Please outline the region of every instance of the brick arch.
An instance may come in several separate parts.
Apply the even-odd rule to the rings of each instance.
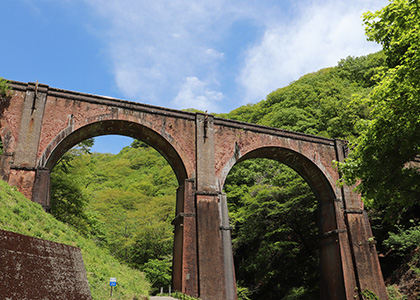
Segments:
[[[143,125],[134,122],[121,120],[106,120],[95,122],[84,126],[74,131],[69,127],[65,129],[53,139],[44,152],[38,162],[39,168],[46,168],[51,170],[64,153],[80,142],[89,138],[104,135],[122,135],[127,136],[141,140],[148,144],[155,149],[168,161],[175,173],[179,183],[182,184],[187,178],[187,172],[184,164],[180,156],[172,145],[162,136],[155,131]]]
[[[283,163],[296,171],[300,175],[301,175],[310,186],[318,199],[323,202],[327,202],[336,198],[333,187],[331,185],[327,175],[323,173],[317,165],[308,158],[302,154],[290,149],[282,147],[271,146],[269,147],[263,147],[255,149],[241,156],[237,161],[237,163],[250,159],[257,158],[261,158],[272,159]],[[232,165],[230,169],[234,166]]]
[[[317,222],[319,231],[320,241],[320,264],[321,288],[321,299],[345,299],[345,275],[342,268],[341,253],[343,247],[337,242],[332,242],[335,238],[334,233],[342,231],[337,220],[336,199],[338,198],[325,173],[312,161],[304,155],[293,150],[287,148],[275,146],[268,146],[251,150],[237,158],[236,163],[228,162],[224,172],[228,174],[234,165],[241,162],[249,159],[262,158],[275,160],[286,165],[296,171],[308,183],[316,197],[318,202],[318,218]],[[226,177],[222,179],[225,182]]]
[[[50,171],[64,154],[75,145],[82,141],[92,137],[115,134],[127,136],[141,140],[148,144],[160,153],[168,162],[171,166],[177,178],[179,185],[178,191],[183,191],[185,182],[187,178],[187,172],[184,164],[180,156],[176,150],[167,139],[155,131],[141,124],[135,122],[123,120],[104,120],[94,122],[83,126],[73,131],[71,124],[57,135],[51,141],[38,161],[38,175],[35,184],[35,191],[34,195],[40,199],[44,199],[45,206],[48,210],[50,206]],[[183,252],[173,250],[173,260],[178,262],[182,260]],[[175,208],[183,206],[184,196],[177,193]],[[178,232],[174,232],[174,239],[179,240],[182,235]],[[173,275],[174,282],[179,276],[180,271],[178,270]]]

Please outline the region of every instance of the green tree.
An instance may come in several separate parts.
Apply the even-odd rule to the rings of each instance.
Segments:
[[[97,215],[98,222],[104,235],[104,242],[112,254],[120,260],[137,269],[144,269],[149,273],[148,277],[156,288],[164,282],[171,278],[171,264],[173,241],[173,227],[170,222],[174,219],[175,198],[177,180],[170,166],[158,152],[143,142],[134,140],[131,146],[123,148],[117,155],[97,153],[77,156],[71,163],[77,167],[71,169],[74,174],[83,172],[84,191],[90,199],[87,209]]]
[[[383,49],[389,69],[380,74],[380,82],[371,93],[367,104],[372,107],[371,116],[372,120],[364,123],[361,134],[352,145],[350,156],[339,168],[342,172],[347,183],[352,184],[359,180],[358,190],[365,196],[368,205],[385,210],[385,214],[388,218],[397,219],[419,203],[420,197],[420,173],[410,164],[420,152],[420,22],[420,13],[418,0],[394,0],[381,10],[373,13],[369,12],[364,15],[368,39],[380,43]]]
[[[151,259],[142,266],[141,269],[145,274],[147,279],[148,279],[152,286],[151,291],[152,294],[157,294],[162,286],[166,292],[171,284],[171,261],[162,259]]]
[[[298,299],[309,299],[316,298],[319,291],[318,285],[319,279],[317,251],[317,235],[316,216],[317,206],[315,197],[309,187],[300,176],[283,165],[275,161],[259,159],[244,162],[234,167],[226,185],[226,190],[231,210],[232,225],[234,226],[233,235],[234,254],[238,280],[241,286],[246,286],[252,292],[251,299],[277,299],[291,295],[296,291],[300,291]]]
[[[10,90],[7,80],[4,80],[1,76],[0,79],[0,97],[2,98],[8,96],[9,92],[9,88]]]
[[[87,139],[68,151],[59,161],[53,169],[51,173],[51,199],[50,201],[52,214],[59,220],[63,222],[74,226],[82,233],[87,234],[95,231],[96,221],[93,216],[86,212],[86,207],[88,203],[88,197],[84,190],[83,176],[78,173],[81,170],[76,170],[72,162],[79,155],[89,153],[90,149],[93,145],[93,139]]]
[[[81,223],[87,218],[84,212],[84,210],[87,204],[87,198],[82,189],[81,186],[80,178],[77,178],[72,174],[67,173],[61,170],[57,170],[51,174],[52,187],[51,196],[51,209],[54,216],[61,221],[73,225],[78,228],[84,227]]]
[[[9,93],[10,88],[7,81],[0,77],[0,102],[2,101],[9,96],[10,96],[10,91]],[[0,140],[0,155],[3,154],[4,149],[3,148],[3,143],[1,139]]]

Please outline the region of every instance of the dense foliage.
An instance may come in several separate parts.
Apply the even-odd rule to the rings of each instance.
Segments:
[[[9,88],[8,83],[7,81],[0,77],[0,98],[6,97],[7,96],[9,92]]]
[[[382,44],[388,68],[379,73],[378,77],[380,81],[371,94],[367,104],[373,108],[371,112],[371,121],[365,123],[361,134],[355,142],[349,159],[341,168],[348,183],[353,183],[357,180],[361,180],[358,188],[367,199],[373,199],[370,204],[375,207],[386,210],[385,214],[388,218],[397,219],[404,218],[404,214],[419,203],[420,197],[420,175],[415,168],[406,165],[420,153],[420,15],[419,1],[407,0],[395,0],[381,10],[374,13],[366,13],[364,17],[368,39]]]
[[[316,210],[316,200],[310,189],[298,175],[288,168],[275,161],[256,159],[244,162],[234,167],[229,176],[226,185],[226,190],[230,206],[231,220],[235,228],[233,232],[236,272],[239,284],[246,287],[253,292],[248,296],[254,299],[281,299],[299,291],[300,299],[317,299],[319,277],[318,272]]]
[[[277,90],[269,94],[266,99],[256,104],[242,106],[227,114],[221,114],[222,117],[306,133],[319,135],[325,137],[351,139],[358,135],[358,125],[360,121],[366,119],[369,113],[369,105],[362,100],[368,96],[375,83],[374,75],[384,68],[386,56],[380,52],[371,55],[359,57],[348,57],[340,61],[336,67],[324,69],[304,76],[286,87]]]
[[[89,153],[90,149],[93,145],[93,139],[89,139],[80,143],[62,156],[51,175],[51,180],[53,184],[53,187],[51,191],[51,213],[59,220],[75,227],[82,233],[87,234],[95,230],[95,219],[89,217],[86,207],[88,203],[88,197],[83,189],[84,183],[84,178],[78,175],[78,173],[73,170],[75,168],[72,163],[73,159],[80,155]]]
[[[418,0],[393,0],[384,8],[374,13],[369,12],[364,15],[367,36],[370,40],[380,43],[386,56],[387,67],[377,75],[379,82],[371,93],[366,103],[372,108],[370,116],[371,120],[362,124],[360,136],[354,141],[350,155],[345,164],[339,166],[347,183],[359,182],[358,189],[363,195],[372,217],[375,235],[385,243],[377,245],[384,257],[382,266],[391,283],[399,284],[407,299],[417,299],[420,291],[411,283],[419,280],[420,269],[419,256],[419,225],[420,175],[415,164],[411,164],[420,152],[420,50],[420,9]]]

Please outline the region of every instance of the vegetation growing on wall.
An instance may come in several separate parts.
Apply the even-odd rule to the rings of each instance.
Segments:
[[[0,76],[0,95],[2,98],[7,96],[9,91],[9,89],[8,82],[2,78]]]

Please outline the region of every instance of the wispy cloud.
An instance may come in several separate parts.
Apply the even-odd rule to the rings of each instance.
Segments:
[[[292,81],[307,73],[316,71],[322,68],[336,65],[339,60],[350,55],[355,56],[368,54],[380,50],[379,46],[375,44],[366,42],[361,16],[363,12],[371,9],[375,10],[381,8],[381,4],[386,5],[387,0],[379,1],[332,1],[306,1],[301,5],[294,8],[296,17],[289,23],[280,22],[276,24],[270,24],[259,42],[249,49],[244,64],[237,82],[243,88],[242,103],[254,102],[262,99],[270,92],[280,87],[286,86]]]
[[[223,93],[212,90],[207,83],[201,81],[197,78],[192,76],[184,79],[184,81],[180,88],[180,90],[178,94],[173,101],[172,106],[179,108],[193,108],[211,112],[218,110],[218,106],[223,98]]]
[[[336,64],[339,59],[349,55],[360,55],[376,51],[378,47],[366,43],[360,17],[361,13],[369,9],[377,9],[386,4],[386,0],[369,1],[319,0],[301,0],[297,6],[294,1],[254,0],[240,1],[218,0],[174,0],[170,1],[122,0],[84,0],[91,8],[97,18],[95,31],[104,41],[111,63],[116,84],[123,95],[129,99],[179,108],[192,107],[213,112],[225,111],[245,103],[261,100],[271,91],[287,84],[305,73]],[[245,45],[246,48],[235,49],[235,45],[226,46],[229,41],[228,32],[237,21],[246,22],[261,29],[261,36]],[[237,78],[226,78],[224,71],[228,68],[236,68]],[[234,49],[227,55],[222,49]],[[248,32],[244,31],[236,33],[246,36]],[[229,91],[222,88],[230,85]],[[238,62],[238,56],[244,59]]]

